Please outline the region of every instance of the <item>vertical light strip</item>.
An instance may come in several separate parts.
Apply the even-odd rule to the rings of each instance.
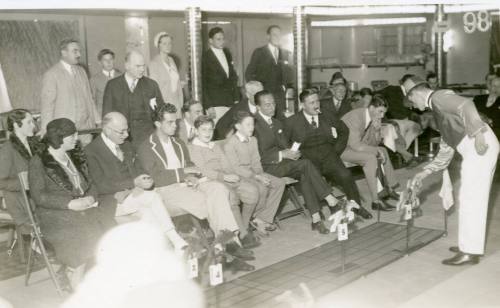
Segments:
[[[299,94],[303,91],[306,83],[306,52],[307,48],[306,43],[307,43],[306,32],[306,17],[304,7],[298,6],[293,8],[294,26],[293,30],[294,34],[294,61],[296,72],[296,91],[295,95],[298,107],[299,106],[298,101]]]
[[[188,76],[192,99],[202,102],[201,67],[201,11],[199,7],[188,7],[185,12],[187,30],[186,28],[188,46],[187,46],[189,70],[188,71]]]

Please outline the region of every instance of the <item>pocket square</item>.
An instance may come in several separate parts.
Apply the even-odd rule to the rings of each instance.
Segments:
[[[157,106],[156,97],[152,98],[151,98],[149,103],[151,108],[152,109],[154,109],[152,110],[156,109]]]
[[[332,127],[331,129],[332,133],[332,136],[335,138],[337,138],[338,135],[335,127]]]

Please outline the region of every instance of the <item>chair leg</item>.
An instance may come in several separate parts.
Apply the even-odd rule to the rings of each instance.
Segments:
[[[22,263],[26,263],[25,250],[25,245],[23,237],[23,234],[20,232],[19,228],[16,227],[17,242],[18,244],[19,256]]]
[[[33,245],[35,241],[35,239],[31,234],[30,238],[29,249],[27,264],[26,266],[25,281],[25,286],[28,286],[30,277],[31,275],[31,269],[34,256],[33,253]]]
[[[59,296],[63,296],[63,291],[54,269],[48,258],[48,256],[44,245],[41,237],[40,236],[36,236],[36,243],[37,243],[43,258],[48,271],[51,278],[55,286],[57,292]]]
[[[289,185],[288,189],[290,193],[290,198],[296,209],[302,211],[302,213],[301,213],[303,217],[307,217],[307,212],[306,214],[307,209],[305,207],[300,201],[298,193],[295,188],[296,187],[290,186]]]

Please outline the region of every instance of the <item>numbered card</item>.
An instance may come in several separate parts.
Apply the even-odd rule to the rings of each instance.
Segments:
[[[347,223],[342,223],[338,225],[338,241],[343,241],[348,239],[348,227]]]
[[[215,286],[221,284],[223,281],[223,277],[222,264],[220,263],[217,264],[209,266],[210,286]]]
[[[192,256],[191,255],[187,262],[188,264],[188,274],[189,278],[194,278],[198,277],[198,260],[196,257]]]
[[[405,220],[409,220],[412,219],[412,208],[411,204],[405,204],[405,213],[404,218]]]

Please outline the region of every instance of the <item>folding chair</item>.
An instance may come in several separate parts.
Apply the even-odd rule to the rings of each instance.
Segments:
[[[295,208],[286,212],[281,212],[275,217],[275,221],[278,226],[280,221],[287,218],[302,214],[305,217],[307,217],[306,211],[308,211],[300,200],[299,195],[297,191],[294,186],[298,181],[292,178],[286,177],[281,178],[284,179],[286,184],[285,188],[294,207]]]
[[[28,257],[28,261],[26,269],[25,284],[27,286],[31,275],[32,267],[34,256],[33,254],[35,249],[38,248],[42,256],[51,279],[55,286],[57,293],[61,296],[63,295],[63,291],[57,278],[56,273],[52,265],[49,260],[42,238],[43,238],[38,222],[33,211],[33,206],[30,198],[28,194],[29,192],[29,186],[28,182],[27,171],[18,173],[18,178],[20,182],[21,186],[21,192],[22,192],[25,205],[30,221],[31,229],[31,234],[30,249]]]
[[[22,263],[26,262],[23,237],[19,227],[16,223],[12,217],[6,210],[4,203],[5,200],[1,194],[3,193],[0,190],[0,227],[7,227],[12,230],[12,235],[8,243],[9,248],[7,252],[9,257],[13,255],[14,247],[17,245],[19,256]]]

